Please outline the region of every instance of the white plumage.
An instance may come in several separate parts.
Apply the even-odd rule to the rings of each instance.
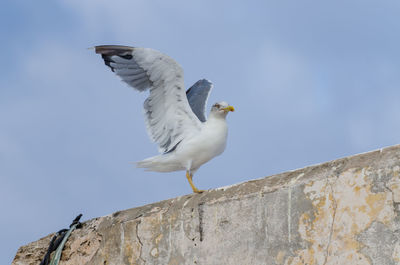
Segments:
[[[208,80],[199,80],[185,93],[183,78],[183,70],[173,59],[155,50],[146,48],[136,48],[124,46],[105,45],[95,47],[96,53],[101,54],[106,64],[125,82],[137,90],[142,91],[149,89],[151,93],[144,103],[146,125],[150,138],[159,145],[159,150],[162,154],[137,162],[137,166],[153,171],[164,172],[186,170],[186,176],[194,192],[202,192],[193,185],[192,176],[199,167],[214,157],[221,154],[225,149],[228,130],[225,117],[229,111],[235,110],[225,102],[220,102],[213,105],[208,119],[206,121],[205,108],[212,85]]]

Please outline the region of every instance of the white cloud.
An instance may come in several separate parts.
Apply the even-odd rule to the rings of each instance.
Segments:
[[[0,160],[5,161],[5,158],[20,159],[23,155],[23,149],[19,143],[12,137],[8,135],[3,132],[0,132]]]
[[[281,47],[271,42],[262,46],[260,50],[255,52],[254,65],[251,69],[253,72],[247,73],[247,78],[251,80],[252,86],[258,88],[258,97],[265,101],[263,107],[275,112],[279,111],[281,115],[292,117],[310,117],[318,113],[319,103],[324,94],[317,91],[325,88],[319,87],[315,79],[315,73],[309,63],[307,58],[295,52],[293,49]]]
[[[135,38],[134,34],[152,27],[150,25],[162,25],[167,22],[160,23],[157,12],[158,8],[155,8],[154,3],[150,1],[141,1],[119,0],[115,1],[101,0],[90,0],[86,1],[74,0],[66,0],[61,2],[67,7],[71,9],[80,18],[87,33],[97,37],[107,32],[108,37],[113,36],[112,38],[125,38],[130,35]]]
[[[75,47],[69,47],[64,43],[57,41],[42,40],[42,41],[33,47],[29,55],[25,57],[24,63],[25,67],[24,68],[27,78],[46,83],[58,83],[69,79],[73,76],[76,76],[79,68],[81,68],[82,62],[82,57],[79,57]]]

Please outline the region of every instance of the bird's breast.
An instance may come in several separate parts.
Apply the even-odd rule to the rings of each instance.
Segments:
[[[216,156],[220,155],[224,150],[226,146],[227,133],[228,131],[227,126],[225,120],[218,121],[208,120],[204,125],[202,129],[198,134],[194,136],[189,139],[186,139],[182,142],[180,150],[177,150],[180,155],[185,157],[189,162],[190,160],[193,168],[197,168],[208,161]]]

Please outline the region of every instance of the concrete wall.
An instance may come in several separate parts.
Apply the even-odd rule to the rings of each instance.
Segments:
[[[215,190],[198,195],[193,194],[115,213],[110,215],[87,221],[82,229],[75,231],[69,240],[63,253],[61,264],[208,264],[252,264],[375,264],[379,265],[400,264],[400,145],[342,159]],[[22,247],[18,251],[12,264],[39,264],[51,237],[51,235]]]

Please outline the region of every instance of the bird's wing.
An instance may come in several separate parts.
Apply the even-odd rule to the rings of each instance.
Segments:
[[[107,45],[95,47],[96,53],[101,54],[105,64],[125,82],[134,88],[140,91],[150,89],[150,96],[145,100],[144,105],[147,130],[151,139],[159,145],[159,151],[164,153],[172,150],[187,136],[197,132],[201,129],[202,123],[196,116],[189,105],[184,88],[183,71],[179,64],[169,57],[155,50],[146,48],[137,48],[124,46]]]
[[[188,99],[191,108],[201,122],[205,122],[206,120],[206,115],[205,110],[208,98],[213,85],[209,80],[203,79],[198,81],[191,87],[186,91],[186,95]]]

